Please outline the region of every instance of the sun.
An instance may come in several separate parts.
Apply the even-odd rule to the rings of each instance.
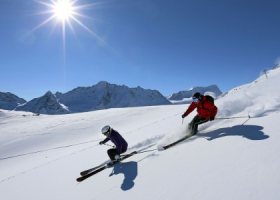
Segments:
[[[54,26],[60,24],[64,31],[67,25],[68,26],[74,31],[72,24],[73,22],[78,24],[80,26],[88,31],[90,30],[83,24],[82,19],[83,18],[89,18],[81,13],[82,8],[83,9],[87,9],[90,7],[94,6],[96,4],[81,5],[77,5],[79,0],[32,0],[44,6],[45,10],[37,14],[44,15],[49,15],[49,17],[44,21],[32,30],[33,31],[34,31],[48,23],[52,21],[55,21]]]
[[[65,52],[66,36],[66,27],[69,27],[75,35],[74,24],[75,24],[87,31],[89,33],[101,43],[102,45],[107,46],[107,43],[89,28],[84,24],[83,19],[93,19],[81,13],[82,9],[88,9],[103,4],[102,2],[81,5],[79,2],[81,0],[32,0],[35,2],[44,6],[44,11],[43,11],[36,14],[43,15],[49,15],[44,21],[30,31],[30,33],[37,30],[38,29],[51,22],[53,22],[54,27],[53,29],[60,25],[60,26],[62,33],[63,48]]]
[[[60,0],[56,2],[53,2],[53,10],[52,10],[55,17],[59,20],[63,21],[68,20],[74,16],[75,12],[75,7],[73,6],[73,2],[71,2],[68,0]]]
[[[89,4],[81,4],[79,1],[81,0],[32,0],[39,4],[43,5],[43,11],[36,13],[39,15],[49,15],[45,20],[30,31],[29,34],[44,26],[49,23],[53,22],[53,28],[51,31],[52,33],[55,28],[59,27],[61,31],[62,40],[63,56],[65,60],[66,52],[66,32],[70,29],[73,33],[76,38],[75,28],[80,27],[86,31],[102,45],[110,48],[106,41],[105,41],[94,32],[88,27],[84,24],[83,19],[90,19],[91,23],[93,19],[81,13],[83,9],[89,9],[96,6],[101,5],[106,2],[93,3]]]
[[[74,34],[74,28],[73,24],[75,23],[76,24],[88,32],[103,44],[107,45],[105,41],[104,41],[96,34],[91,30],[83,23],[82,19],[89,19],[89,17],[84,15],[80,12],[84,9],[89,9],[90,7],[94,7],[99,5],[103,3],[94,3],[82,5],[79,4],[79,0],[32,0],[44,6],[45,10],[37,14],[44,15],[48,15],[50,16],[46,19],[36,27],[29,32],[32,32],[36,30],[53,21],[54,21],[54,28],[58,26],[60,23],[62,30],[62,36],[64,45],[65,47],[65,41],[66,27],[68,26],[72,31]]]

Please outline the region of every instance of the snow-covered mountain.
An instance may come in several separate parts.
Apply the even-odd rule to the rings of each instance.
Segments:
[[[35,113],[46,114],[65,114],[69,113],[68,109],[62,104],[58,102],[54,94],[52,94],[49,90],[46,94],[41,97],[37,98],[34,99],[24,104],[17,107],[16,108],[15,110],[20,111],[27,111]]]
[[[18,111],[27,111],[35,113],[46,114],[65,114],[70,113],[85,112],[104,109],[110,108],[133,107],[145,106],[162,105],[167,105],[171,104],[161,93],[156,90],[143,89],[139,86],[135,88],[130,88],[126,86],[121,86],[113,84],[103,81],[91,87],[80,87],[73,89],[73,90],[63,94],[63,93],[58,92],[54,94],[49,91],[41,97],[37,98],[18,106],[10,107]]]
[[[129,200],[133,199],[140,200],[169,200],[173,199],[182,200],[188,199],[199,200],[280,200],[280,136],[279,132],[280,104],[280,68],[268,72],[267,76],[262,76],[251,83],[239,86],[231,90],[225,95],[215,100],[218,109],[218,113],[215,120],[199,126],[199,133],[167,150],[163,151],[157,147],[173,142],[187,134],[186,127],[195,115],[195,111],[182,121],[181,114],[187,109],[188,105],[151,106],[143,107],[110,109],[67,115],[47,115],[35,116],[31,114],[11,111],[3,110],[0,114],[0,182],[1,199],[14,200],[22,199],[35,200],[78,200],[101,200],[114,199]],[[108,124],[121,133],[128,143],[129,147],[127,153],[138,151],[137,154],[93,176],[81,183],[77,183],[76,179],[81,171],[98,165],[108,159],[107,149],[112,148],[98,143],[105,138],[101,133],[102,127]]]
[[[8,110],[12,110],[16,107],[21,104],[25,103],[27,102],[23,99],[9,92],[5,93],[4,92],[0,92],[0,109]]]
[[[55,95],[60,103],[61,103],[68,107],[69,111],[73,113],[90,111],[110,108],[133,107],[145,106],[162,105],[167,105],[171,104],[161,93],[156,90],[143,89],[142,87],[130,88],[123,85],[121,86],[102,81],[97,84],[90,87],[79,87],[69,92],[63,94],[57,92]]]
[[[195,87],[188,89],[190,90],[182,91],[177,92],[179,93],[174,93],[167,97],[170,100],[183,100],[184,98],[188,98],[192,97],[192,95],[196,92],[200,92],[201,94],[210,93],[215,98],[222,94],[222,93],[218,87],[217,85],[209,85],[211,86],[203,87]]]
[[[48,92],[43,96],[32,100],[28,102],[9,93],[3,93],[2,99],[0,95],[0,108],[9,110],[26,111],[43,114],[61,114],[83,112],[113,108],[148,106],[161,105],[170,105],[171,103],[179,103],[171,100],[180,100],[191,97],[196,92],[202,92],[200,93],[210,92],[212,96],[216,97],[222,93],[216,85],[205,87],[196,87],[187,91],[183,91],[170,95],[167,100],[160,92],[156,90],[144,89],[140,87],[132,88],[122,85],[111,84],[104,81],[102,81],[91,87],[78,87],[66,93],[57,92],[54,94]]]

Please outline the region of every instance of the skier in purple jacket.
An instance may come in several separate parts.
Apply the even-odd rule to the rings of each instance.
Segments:
[[[119,161],[120,157],[120,154],[126,152],[127,150],[128,145],[124,138],[115,130],[110,127],[110,126],[107,125],[102,128],[102,135],[103,133],[106,137],[106,139],[102,141],[99,142],[100,145],[104,144],[110,140],[111,140],[111,142],[115,144],[116,148],[109,149],[107,152],[109,157],[110,157],[112,163],[115,162]]]

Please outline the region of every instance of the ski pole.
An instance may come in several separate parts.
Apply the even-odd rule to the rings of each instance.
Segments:
[[[243,118],[251,118],[251,116],[249,114],[248,116],[244,117],[246,116],[235,117],[231,117],[219,118],[214,118],[217,119],[230,119]]]
[[[109,146],[115,148],[115,146],[107,144],[105,144],[103,145]]]

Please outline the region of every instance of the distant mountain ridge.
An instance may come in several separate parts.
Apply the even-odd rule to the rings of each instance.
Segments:
[[[65,114],[70,113],[66,107],[58,102],[54,94],[52,94],[49,90],[46,94],[39,98],[36,98],[26,103],[15,108],[15,110],[20,111],[26,111],[35,113],[46,114]]]
[[[54,94],[49,91],[44,95],[42,97],[36,98],[19,106],[16,107],[15,110],[22,111],[26,111],[43,114],[65,114],[70,113],[85,112],[103,109],[112,108],[134,107],[143,106],[166,105],[172,104],[161,93],[156,90],[144,89],[140,87],[132,88],[122,85],[123,86],[112,84],[102,81],[97,84],[90,87],[79,87],[72,90],[66,93],[57,92]]]
[[[90,87],[78,87],[68,92],[64,93],[57,92],[54,94],[49,91],[47,93],[40,97],[27,102],[23,99],[16,96],[11,93],[0,93],[0,109],[23,111],[25,111],[42,114],[63,114],[83,112],[112,108],[135,107],[144,106],[167,105],[172,104],[170,100],[181,100],[192,96],[194,92],[198,92],[202,93],[209,92],[217,96],[221,95],[221,92],[218,87],[214,85],[207,87],[196,87],[187,91],[183,91],[170,95],[169,98],[164,97],[160,92],[156,90],[144,89],[140,87],[132,88],[122,85],[111,84],[105,81],[101,81],[98,83]]]
[[[64,94],[57,92],[55,95],[59,101],[61,103],[68,107],[70,112],[83,112],[103,109],[112,108],[131,107],[142,106],[163,105],[167,105],[171,104],[161,93],[155,90],[144,89],[140,87],[132,88],[122,85],[123,86],[112,84],[102,81],[97,84],[90,87],[79,87],[68,92]]]
[[[185,98],[191,98],[194,93],[199,92],[202,94],[209,93],[211,93],[214,98],[215,98],[222,94],[222,93],[218,87],[217,85],[209,85],[211,86],[203,87],[194,87],[190,89],[185,91],[181,91],[177,93],[173,93],[173,94],[167,97],[170,100],[183,100]]]
[[[26,103],[26,100],[23,99],[9,92],[5,93],[4,92],[0,92],[0,109],[11,110],[12,110],[16,107],[21,104]]]

